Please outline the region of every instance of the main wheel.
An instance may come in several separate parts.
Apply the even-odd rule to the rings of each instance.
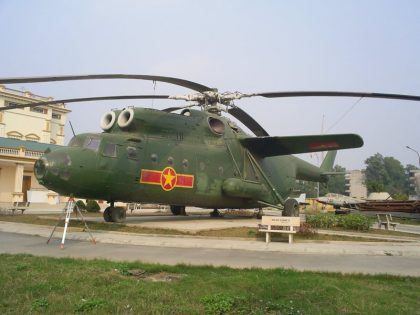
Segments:
[[[126,218],[126,209],[123,207],[115,207],[111,209],[111,217],[113,222],[120,223],[124,222]]]
[[[170,209],[173,215],[184,215],[185,217],[186,213],[185,210],[185,206],[178,206],[172,205],[171,204]]]
[[[299,205],[296,199],[287,199],[284,205],[283,216],[299,217]]]
[[[111,212],[111,207],[107,207],[104,211],[103,215],[105,222],[110,222],[112,221]]]

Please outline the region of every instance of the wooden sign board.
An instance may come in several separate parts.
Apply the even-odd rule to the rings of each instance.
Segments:
[[[262,216],[262,225],[284,226],[300,226],[300,217],[291,217],[273,216]]]

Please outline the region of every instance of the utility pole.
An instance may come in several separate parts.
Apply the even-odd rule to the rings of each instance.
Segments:
[[[420,156],[419,152],[412,148],[408,146],[405,147],[410,150],[415,152],[418,156],[418,161],[419,167],[420,169]]]

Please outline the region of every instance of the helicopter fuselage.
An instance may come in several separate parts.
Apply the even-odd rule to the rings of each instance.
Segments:
[[[35,165],[35,173],[40,183],[60,194],[82,198],[115,201],[155,203],[210,208],[251,208],[260,207],[264,204],[280,205],[291,192],[300,172],[305,179],[320,180],[321,169],[293,156],[260,157],[250,152],[241,144],[240,138],[250,137],[232,122],[216,114],[194,110],[186,110],[180,114],[169,113],[157,110],[144,108],[136,108],[131,110],[132,116],[128,126],[121,128],[114,117],[124,116],[117,110],[105,123],[107,130],[102,133],[89,133],[77,135],[70,141],[69,146],[45,154]]]

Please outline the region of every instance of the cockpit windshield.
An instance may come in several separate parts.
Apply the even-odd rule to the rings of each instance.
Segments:
[[[85,137],[77,136],[76,136],[72,138],[69,143],[68,146],[73,147],[82,147],[85,139]]]
[[[88,136],[85,140],[83,144],[83,147],[91,150],[95,152],[97,152],[100,144],[101,139],[99,138],[92,137]]]

